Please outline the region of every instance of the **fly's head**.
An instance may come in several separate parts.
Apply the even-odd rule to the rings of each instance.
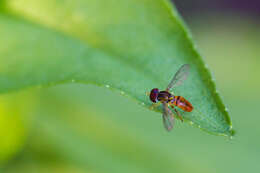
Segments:
[[[150,95],[150,100],[155,103],[158,102],[158,98],[159,92],[160,92],[158,88],[155,88],[151,90]]]

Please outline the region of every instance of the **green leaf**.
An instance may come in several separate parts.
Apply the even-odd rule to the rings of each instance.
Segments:
[[[145,93],[156,87],[164,90],[174,74],[182,64],[191,64],[191,71],[188,80],[180,87],[176,88],[175,94],[183,96],[193,104],[196,110],[191,113],[184,114],[184,119],[207,131],[215,134],[231,136],[233,132],[228,114],[217,92],[209,72],[200,56],[195,49],[189,35],[184,27],[175,10],[168,1],[160,0],[153,1],[143,0],[120,1],[112,0],[97,1],[93,0],[68,0],[64,1],[52,0],[11,0],[6,2],[5,10],[0,16],[0,37],[1,41],[0,48],[0,92],[4,93],[29,87],[53,85],[72,82],[89,83],[118,90],[123,94],[131,97],[139,103],[148,107],[152,104]]]

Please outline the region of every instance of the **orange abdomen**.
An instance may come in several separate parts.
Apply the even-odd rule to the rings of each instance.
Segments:
[[[181,96],[175,96],[174,105],[175,105],[185,111],[190,112],[194,109],[193,108],[192,104],[183,97]]]

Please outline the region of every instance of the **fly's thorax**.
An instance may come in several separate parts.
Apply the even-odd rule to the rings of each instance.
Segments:
[[[168,102],[173,98],[175,97],[170,93],[167,91],[160,91],[158,95],[158,100],[161,101],[166,101]]]

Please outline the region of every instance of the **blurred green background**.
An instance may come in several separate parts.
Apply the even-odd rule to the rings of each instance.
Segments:
[[[260,73],[260,31],[259,14],[251,7],[243,8],[239,5],[239,1],[233,3],[232,9],[222,4],[214,7],[210,2],[197,3],[193,8],[192,1],[176,1],[176,4],[190,29],[199,50],[215,77],[218,89],[229,109],[236,135],[232,140],[227,138],[210,135],[185,123],[177,122],[174,130],[170,133],[166,132],[163,128],[160,114],[148,110],[116,92],[107,89],[94,86],[77,84],[63,85],[47,88],[35,88],[0,96],[0,154],[1,172],[13,173],[20,172],[55,172],[76,173],[89,172],[93,173],[106,172],[155,172],[176,172],[180,173],[195,172],[203,173],[234,172],[256,172],[260,170],[260,139],[259,114],[258,107],[260,95],[259,89],[260,85],[259,77]]]

